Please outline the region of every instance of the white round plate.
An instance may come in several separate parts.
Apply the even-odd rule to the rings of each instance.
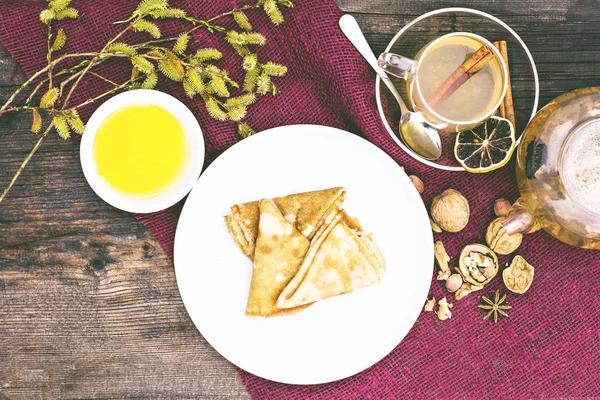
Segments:
[[[244,140],[227,150],[206,169],[189,196],[181,214],[175,240],[175,271],[182,299],[195,325],[210,344],[232,363],[251,373],[270,380],[293,384],[319,384],[351,376],[375,364],[397,346],[414,324],[427,297],[433,268],[433,240],[427,212],[419,195],[403,170],[380,149],[358,136],[334,128],[306,125],[296,125],[271,129]],[[232,205],[269,197],[328,188],[336,186],[347,187],[346,199],[342,206],[350,215],[357,218],[372,232],[386,259],[386,273],[380,284],[344,295],[322,300],[298,314],[265,319],[245,317],[245,311],[253,264],[239,250],[227,230],[224,220]]]

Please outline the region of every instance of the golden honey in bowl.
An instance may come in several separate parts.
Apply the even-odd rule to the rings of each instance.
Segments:
[[[163,194],[176,184],[182,178],[188,163],[189,149],[184,128],[175,116],[160,106],[149,104],[137,104],[118,109],[107,117],[97,130],[93,145],[93,157],[99,175],[113,188],[126,194],[141,197],[153,197]]]

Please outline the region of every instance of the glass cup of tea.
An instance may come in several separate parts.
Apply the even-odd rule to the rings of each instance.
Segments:
[[[408,100],[414,110],[422,113],[427,121],[442,131],[451,132],[473,128],[489,118],[499,107],[503,100],[507,90],[508,74],[506,66],[499,51],[486,39],[476,34],[465,32],[454,32],[439,37],[429,42],[411,59],[394,53],[384,52],[379,56],[379,65],[388,73],[406,81]],[[447,81],[463,63],[485,46],[488,54],[482,67],[468,77],[463,75],[456,81]],[[451,91],[442,90],[442,86],[448,89],[448,85],[454,85]]]

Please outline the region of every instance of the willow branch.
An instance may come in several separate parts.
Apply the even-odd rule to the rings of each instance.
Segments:
[[[108,46],[109,46],[121,37],[125,33],[132,28],[134,24],[143,17],[139,17],[134,20],[125,28],[112,39],[108,41],[98,54],[99,55],[94,56],[90,62],[86,67],[81,73],[77,79],[71,87],[63,103],[62,109],[66,108],[71,97],[74,91],[83,78],[86,74],[95,64],[98,60],[100,55],[102,55]]]
[[[120,85],[111,80],[95,72],[91,71],[89,71],[89,75],[90,74],[112,85],[116,87]]]
[[[208,28],[211,23],[221,18],[233,15],[234,12],[260,8],[262,6],[259,4],[251,4],[253,5],[248,5],[228,11],[206,20],[200,20],[190,17],[186,18],[188,21],[198,25],[186,32],[189,34],[195,31],[200,28]]]
[[[13,177],[11,181],[0,196],[0,204],[2,202],[18,178],[32,157],[38,149],[45,138],[52,129],[54,123],[50,123],[48,127],[40,137],[36,144],[28,155],[23,161],[21,165]]]
[[[44,84],[49,81],[49,79],[45,79],[38,84],[27,98],[25,102],[25,104],[30,104],[31,101],[35,95]]]
[[[95,61],[93,67],[97,66],[105,61],[115,57],[130,57],[124,54],[110,53],[98,53],[97,52],[98,56],[103,56]],[[61,82],[61,93],[66,85],[76,79],[83,74],[84,70],[81,70],[74,73],[65,80]],[[69,73],[73,71],[73,69],[69,69],[71,70],[66,70],[66,73]],[[90,63],[91,63],[91,60],[85,60]],[[88,63],[84,65],[89,65]]]
[[[30,84],[38,77],[48,71],[48,69],[64,60],[69,58],[82,57],[93,56],[99,53],[79,53],[67,54],[60,57],[52,61],[52,63],[46,66],[34,74],[21,85],[11,96],[0,109],[0,111],[7,109],[8,107],[20,92],[26,88]]]
[[[64,69],[52,75],[55,77],[61,76],[67,74],[73,74],[61,83],[61,93],[66,85],[76,79],[82,74],[83,70],[75,72],[76,68],[83,67],[88,64],[90,60],[85,60],[87,63]],[[158,44],[163,44],[177,40],[177,37],[149,41],[131,46],[136,49],[142,49],[151,48]],[[48,77],[40,82],[26,99],[26,104],[30,103],[35,95],[40,89],[44,85],[49,82]],[[96,61],[94,67],[114,57],[126,57],[126,55],[109,53],[103,53],[101,58]]]
[[[61,82],[60,91],[62,93],[64,86],[72,81],[78,77],[82,72],[82,70],[77,71],[77,67],[78,68],[84,67],[88,63],[81,63],[73,67],[66,68],[52,75],[55,77],[61,76],[67,74],[73,74]],[[27,98],[25,102],[28,106],[32,100],[35,95],[39,90],[44,85],[50,81],[46,78],[38,83],[38,84]],[[126,55],[118,54],[105,54],[105,58],[100,58],[95,64],[96,66],[111,58],[116,57],[126,57]],[[90,60],[84,60],[88,62]]]
[[[234,12],[243,11],[250,9],[254,9],[263,7],[259,4],[251,4],[253,5],[248,5],[225,12],[209,19],[205,21],[210,23],[224,17],[233,15]]]
[[[0,111],[0,115],[2,115],[9,112],[27,110],[35,110],[42,111],[40,110],[49,111],[53,111],[53,109],[43,109],[39,107],[25,106],[18,106],[20,107],[15,107]]]
[[[170,37],[172,38],[167,38],[148,41],[137,45],[133,45],[132,47],[136,49],[140,49],[153,47],[153,45],[158,44],[162,44],[170,42],[177,40],[178,37]]]
[[[134,20],[125,28],[112,39],[105,45],[101,52],[103,52],[106,48],[112,44],[117,40],[125,33],[130,29],[132,28],[135,23],[142,19],[141,15]]]
[[[52,55],[51,34],[51,23],[48,23],[47,45],[48,50],[47,55],[47,61],[48,65],[50,65],[52,61]],[[49,88],[52,88],[53,84],[52,77],[52,67],[50,66],[48,70],[48,74]]]
[[[136,79],[131,79],[127,81],[122,84],[117,86],[109,91],[106,92],[93,98],[87,100],[81,103],[74,107],[72,108],[77,109],[78,109],[90,104],[91,104],[98,100],[102,98],[110,95],[126,87],[132,83],[140,79],[141,79],[141,77]]]

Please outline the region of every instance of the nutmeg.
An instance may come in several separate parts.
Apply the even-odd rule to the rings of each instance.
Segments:
[[[434,198],[431,205],[431,218],[444,230],[450,232],[459,232],[466,226],[469,220],[470,213],[470,209],[468,201],[460,192],[452,189],[448,189]]]
[[[522,244],[522,233],[516,233],[512,235],[509,235],[502,224],[502,222],[507,218],[503,217],[499,217],[492,221],[488,227],[486,233],[486,242],[491,249],[498,254],[505,255],[512,253]]]
[[[424,184],[420,178],[414,175],[409,175],[409,178],[415,187],[418,193],[421,194],[424,192]]]

